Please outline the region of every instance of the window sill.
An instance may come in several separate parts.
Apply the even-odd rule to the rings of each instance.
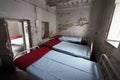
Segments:
[[[119,42],[110,41],[106,40],[106,42],[113,46],[113,47],[118,48],[119,46]]]

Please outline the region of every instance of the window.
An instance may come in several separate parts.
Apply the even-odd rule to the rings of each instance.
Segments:
[[[114,12],[111,23],[109,31],[107,38],[107,42],[108,42],[115,47],[118,48],[120,41],[120,4],[116,4]]]

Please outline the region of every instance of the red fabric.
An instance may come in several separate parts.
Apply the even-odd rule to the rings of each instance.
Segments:
[[[10,38],[11,40],[23,37],[21,36],[11,36]]]
[[[60,43],[62,41],[54,39],[53,39],[51,40],[50,40],[44,43],[43,45],[51,47],[55,45]]]
[[[63,36],[61,35],[57,35],[55,36],[51,37],[57,39]]]
[[[25,55],[18,58],[14,61],[14,64],[19,68],[23,70],[26,70],[26,68],[39,59],[51,50],[51,49],[43,47],[39,48],[27,54],[25,54]]]

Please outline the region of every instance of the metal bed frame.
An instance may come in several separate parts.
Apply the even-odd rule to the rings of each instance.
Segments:
[[[110,61],[106,54],[102,54],[100,58],[99,64],[101,68],[103,74],[104,80],[120,80],[120,77],[116,70],[113,66],[113,65]]]
[[[38,48],[40,47],[38,46],[34,46],[30,48],[19,53],[15,56],[14,57],[13,59],[15,60],[17,58],[23,55],[27,54],[28,50],[29,52]]]

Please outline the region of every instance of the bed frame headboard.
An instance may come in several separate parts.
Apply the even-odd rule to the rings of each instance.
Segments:
[[[103,73],[104,79],[107,80],[120,80],[119,74],[117,72],[110,61],[106,54],[102,54],[100,58],[99,64],[100,64],[101,69]]]
[[[18,52],[16,56],[14,56],[14,60],[19,57],[23,55],[27,54],[27,51],[36,50],[34,49],[39,48],[38,44],[37,46],[34,46],[30,48],[19,53]]]

